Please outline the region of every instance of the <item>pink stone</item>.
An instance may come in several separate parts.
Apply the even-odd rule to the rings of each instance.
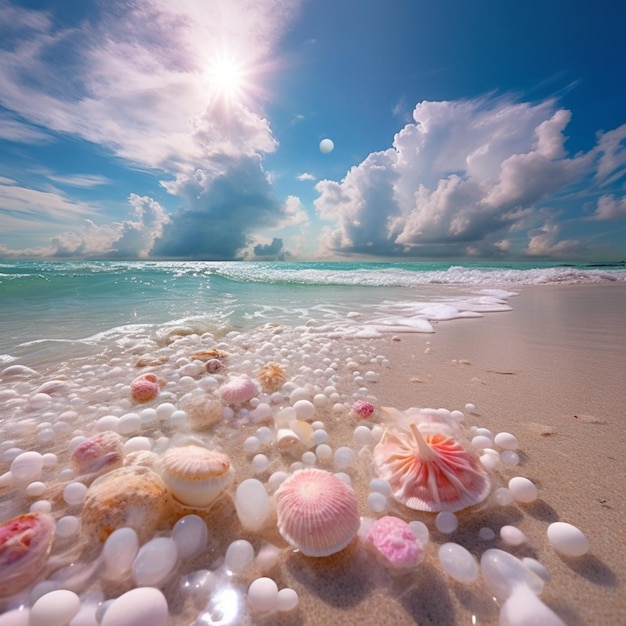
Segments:
[[[385,516],[375,521],[366,537],[366,546],[374,551],[386,567],[401,572],[407,571],[418,565],[423,557],[423,546],[412,531],[408,523],[401,519],[393,516]]]
[[[374,406],[369,402],[362,400],[358,400],[353,404],[352,408],[352,412],[358,417],[362,419],[367,419],[373,414],[374,410]]]
[[[132,398],[137,402],[147,402],[157,397],[160,391],[160,387],[157,378],[154,374],[145,374],[135,379],[130,385]]]

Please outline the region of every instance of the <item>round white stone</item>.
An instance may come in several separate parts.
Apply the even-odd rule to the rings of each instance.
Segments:
[[[354,453],[352,449],[343,445],[342,447],[337,448],[334,454],[334,462],[337,468],[342,469],[349,467],[352,463],[354,459]]]
[[[360,446],[366,446],[372,444],[372,435],[370,430],[367,426],[359,425],[354,430],[353,435],[353,439],[356,444]]]
[[[240,522],[244,529],[252,531],[258,531],[263,527],[270,512],[270,503],[268,494],[263,483],[256,479],[251,478],[245,480],[237,487],[235,497],[235,507]]]
[[[589,542],[586,536],[576,527],[571,524],[563,522],[555,522],[550,524],[547,530],[547,535],[550,542],[557,551],[565,556],[578,557],[587,553],[589,549]]]
[[[256,454],[253,458],[251,462],[254,473],[261,473],[265,471],[269,466],[270,462],[268,457],[263,454]]]
[[[510,466],[510,467],[518,465],[520,460],[518,453],[514,451],[510,450],[503,450],[500,457],[504,465]]]
[[[379,478],[375,478],[370,481],[370,487],[371,491],[380,493],[389,498],[392,492],[391,487],[388,481]]]
[[[41,453],[34,451],[27,451],[18,454],[11,462],[10,469],[13,479],[18,482],[31,482],[39,478],[42,471],[44,462]]]
[[[281,612],[288,612],[294,610],[297,606],[299,602],[299,598],[297,593],[294,589],[288,588],[284,588],[278,591],[276,605],[276,609]]]
[[[126,576],[130,571],[139,549],[138,537],[136,531],[129,527],[122,527],[112,532],[106,540],[103,547],[102,554],[104,562],[106,575],[110,578],[116,580],[120,579]]]
[[[517,438],[513,434],[506,432],[500,432],[495,435],[494,439],[494,443],[498,446],[505,450],[516,450],[518,446],[518,442]]]
[[[422,545],[426,545],[429,540],[429,531],[427,526],[422,521],[414,520],[409,522],[409,526],[412,532],[416,538],[420,541]]]
[[[463,583],[469,583],[475,580],[478,574],[478,564],[472,555],[467,549],[456,543],[444,543],[439,550],[439,560],[442,567],[447,574],[457,581]]]
[[[381,513],[385,511],[387,507],[388,499],[384,494],[377,492],[373,492],[368,495],[367,499],[367,503],[368,507],[372,512],[377,513]]]
[[[225,566],[232,574],[241,574],[251,565],[254,559],[254,549],[251,543],[245,540],[236,540],[229,545],[226,551],[225,560]]]
[[[174,526],[172,530],[172,538],[176,544],[179,556],[182,558],[187,558],[200,553],[206,545],[208,537],[208,529],[204,520],[199,515],[190,514],[179,519]]]
[[[262,577],[254,580],[250,585],[248,591],[248,603],[253,610],[261,612],[269,612],[274,610],[277,604],[278,588],[276,583],[273,579],[266,577]]]
[[[538,492],[536,486],[527,478],[518,476],[511,479],[508,484],[508,488],[516,501],[524,503],[529,503],[534,501],[537,497]]]
[[[455,531],[458,527],[458,520],[455,514],[451,512],[447,511],[443,511],[436,516],[435,523],[436,528],[441,532],[445,534],[451,533]]]
[[[139,587],[126,592],[113,601],[107,609],[102,619],[100,626],[167,626],[169,619],[169,614],[167,600],[161,591],[152,587]]]
[[[178,557],[178,552],[176,544],[173,539],[166,537],[156,537],[149,541],[140,548],[134,561],[132,567],[132,577],[136,584],[140,586],[157,586],[163,583],[169,576],[175,567]]]
[[[29,626],[66,626],[78,612],[80,608],[80,599],[77,594],[71,591],[62,589],[58,589],[45,594],[36,601],[31,608],[28,622]]]
[[[482,450],[486,448],[490,448],[493,442],[488,437],[481,435],[477,435],[472,438],[471,443],[472,447],[473,447],[477,450]]]
[[[503,506],[507,506],[513,503],[514,499],[513,495],[509,489],[505,487],[501,487],[495,490],[495,499],[498,505]]]
[[[88,490],[88,487],[82,483],[78,482],[72,482],[65,487],[63,491],[63,497],[66,503],[70,505],[76,505],[81,504],[84,500]]]
[[[56,523],[55,532],[57,536],[64,538],[70,537],[77,533],[79,528],[79,519],[75,516],[70,515],[60,518]]]
[[[302,399],[295,402],[293,406],[296,412],[297,418],[301,420],[306,420],[310,419],[314,416],[315,412],[315,406],[310,400]]]
[[[527,537],[521,530],[514,526],[510,525],[504,525],[500,530],[500,536],[502,540],[506,545],[513,546],[519,546],[527,541]]]

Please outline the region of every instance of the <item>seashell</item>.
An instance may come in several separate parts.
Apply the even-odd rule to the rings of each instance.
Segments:
[[[224,405],[212,395],[201,393],[190,393],[181,400],[181,408],[187,414],[188,422],[192,429],[197,430],[205,430],[217,423],[222,419]]]
[[[152,537],[169,511],[171,504],[167,487],[159,474],[146,467],[132,465],[116,469],[96,479],[89,488],[84,501],[81,519],[81,530],[87,540],[93,543],[103,543],[114,530],[124,527],[134,528],[141,544]]]
[[[282,366],[275,362],[270,362],[263,366],[256,376],[261,385],[264,392],[271,393],[277,390],[285,383],[284,370]]]
[[[357,534],[360,524],[357,501],[354,490],[334,474],[324,470],[308,468],[299,470],[285,480],[275,492],[279,532],[288,543],[308,556],[321,557],[331,555],[345,548]]]
[[[372,415],[374,411],[374,407],[371,403],[364,400],[358,400],[353,404],[352,409],[352,413],[357,417],[361,419],[368,419]]]
[[[436,431],[422,433],[414,421],[408,419],[408,428],[399,425],[385,429],[381,440],[374,449],[373,456],[378,476],[388,481],[395,499],[409,508],[431,512],[445,511],[454,512],[478,503],[486,498],[490,489],[490,481],[477,459],[449,434]],[[426,424],[424,428],[429,431],[434,426]]]
[[[210,506],[234,480],[234,472],[228,456],[218,451],[192,444],[171,448],[164,454],[160,464],[161,475],[175,499],[187,506],[204,508]]]
[[[155,452],[148,450],[137,450],[128,453],[124,456],[123,465],[126,466],[141,466],[154,469],[159,458]]]
[[[299,443],[300,443],[300,438],[292,429],[288,428],[282,428],[277,430],[276,437],[276,444],[279,449],[287,449]]]
[[[228,357],[228,353],[225,352],[216,348],[212,348],[208,350],[201,350],[197,351],[190,355],[189,359],[192,361],[194,360],[198,360],[203,362],[207,362],[213,359],[216,359],[222,361]]]
[[[121,466],[123,457],[123,449],[120,436],[116,432],[110,431],[104,431],[91,437],[77,446],[71,454],[71,465],[78,475],[93,473],[108,471],[116,467]]]
[[[209,373],[215,373],[221,369],[223,365],[220,359],[213,358],[208,360],[205,365],[206,371]]]
[[[0,524],[0,597],[11,595],[19,591],[35,580],[41,572],[49,554],[55,533],[55,522],[51,516],[41,513],[24,514]]]
[[[160,391],[160,386],[157,377],[153,374],[146,374],[136,378],[130,385],[132,399],[137,402],[144,403],[152,400],[157,397]]]
[[[390,569],[400,572],[408,571],[417,566],[422,559],[424,551],[423,546],[416,537],[408,523],[401,519],[393,516],[384,516],[374,522],[366,537],[365,546],[374,552],[384,565]]]
[[[246,375],[242,375],[237,377],[232,378],[220,387],[219,392],[222,399],[230,403],[239,404],[248,401],[257,395],[259,391],[255,383]]]

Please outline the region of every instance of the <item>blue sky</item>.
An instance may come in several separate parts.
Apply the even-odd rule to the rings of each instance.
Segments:
[[[611,0],[528,0],[522,4],[496,0],[423,2],[419,0],[179,0],[82,0],[0,0],[0,258],[42,258],[262,260],[365,259],[619,260],[626,257],[626,84],[624,76],[626,7]],[[322,154],[318,145],[323,138],[333,139],[334,151]]]

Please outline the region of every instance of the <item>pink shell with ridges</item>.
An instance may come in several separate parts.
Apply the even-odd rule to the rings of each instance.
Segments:
[[[353,489],[335,475],[324,470],[308,468],[297,471],[280,485],[275,494],[279,531],[285,540],[307,556],[321,557],[331,555],[345,548],[357,534],[360,523],[356,496]]]
[[[246,375],[243,375],[232,378],[221,386],[219,391],[221,398],[227,402],[235,404],[239,404],[247,401],[258,395],[259,390],[255,382]]]

